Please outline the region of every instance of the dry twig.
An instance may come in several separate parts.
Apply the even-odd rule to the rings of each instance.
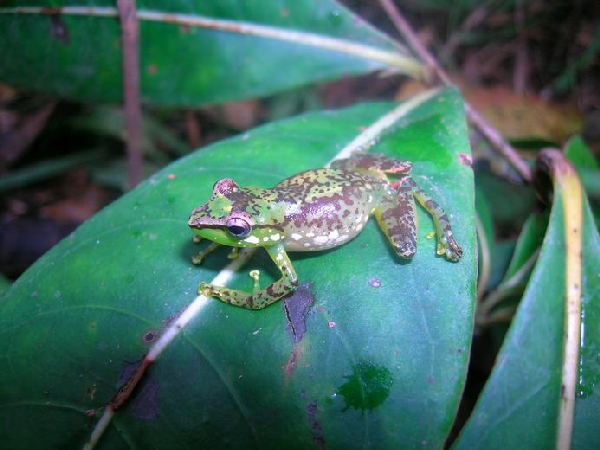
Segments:
[[[128,157],[129,177],[129,185],[131,189],[141,182],[143,174],[143,166],[141,132],[141,113],[139,79],[139,60],[138,47],[139,25],[136,13],[136,0],[117,0],[117,5],[122,31],[123,73],[123,92],[126,123],[126,137]]]
[[[525,181],[530,182],[532,178],[532,172],[530,168],[518,154],[516,150],[506,142],[503,138],[469,103],[465,102],[465,108],[468,118],[475,127],[497,151],[501,153],[519,173]],[[419,40],[417,36],[408,23],[391,0],[379,0],[382,6],[387,13],[397,29],[403,36],[406,40],[409,46],[419,57],[428,68],[446,85],[453,85],[453,84],[446,72],[442,69],[435,59]]]

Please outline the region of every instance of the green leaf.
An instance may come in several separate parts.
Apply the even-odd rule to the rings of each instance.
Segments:
[[[591,150],[586,144],[580,136],[575,136],[570,139],[565,148],[565,155],[573,164],[577,170],[578,174],[590,200],[600,202],[600,165],[594,156]],[[597,205],[592,202],[592,210],[597,209]]]
[[[494,206],[491,209],[492,217],[497,229],[503,230],[503,234],[508,235],[513,231],[516,233],[520,230],[522,224],[530,214],[535,205],[536,201],[535,195],[533,189],[529,187],[515,184],[502,179],[484,170],[479,169],[475,171],[475,177],[478,192],[482,192],[489,204]]]
[[[33,183],[50,178],[58,174],[63,173],[74,167],[86,164],[96,163],[107,156],[104,150],[93,149],[91,150],[83,150],[78,154],[42,161],[20,169],[15,170],[3,176],[0,180],[0,192],[2,192],[19,187],[26,186]]]
[[[421,74],[421,65],[406,54],[405,50],[333,0],[286,0],[267,2],[262,0],[188,1],[168,1],[148,0],[137,4],[140,23],[140,79],[142,99],[148,103],[167,105],[194,105],[227,101],[265,95],[309,83],[393,67],[403,73]],[[57,2],[45,0],[23,1],[2,2],[0,16],[0,80],[15,86],[83,101],[100,102],[119,102],[122,98],[122,72],[120,31],[114,0],[71,1]],[[60,14],[41,14],[41,10],[14,10],[9,7],[46,7],[83,6],[97,9],[61,10]],[[339,44],[355,46],[355,52],[333,50],[325,45],[332,40]],[[259,30],[262,35],[243,32],[243,27]],[[210,20],[195,27],[191,21]],[[301,36],[289,36],[289,32],[302,32]],[[316,44],[308,44],[309,38],[318,40]]]
[[[578,169],[599,169],[600,167],[592,152],[580,136],[575,136],[569,140],[565,148],[565,155],[573,164]]]
[[[314,301],[304,315],[294,318],[294,336],[282,301],[260,311],[244,310],[212,300],[153,365],[132,401],[117,412],[99,448],[318,448],[322,445],[349,448],[442,448],[453,422],[465,379],[472,331],[476,270],[473,181],[472,170],[459,162],[459,153],[469,153],[462,102],[456,91],[446,91],[410,112],[393,134],[386,135],[372,150],[414,161],[414,180],[437,199],[449,214],[465,256],[456,264],[435,255],[435,240],[426,237],[434,228],[428,215],[420,208],[419,250],[411,262],[397,259],[373,220],[352,242],[328,252],[290,253],[302,287],[295,293],[295,301]],[[5,448],[81,447],[98,419],[85,416],[106,404],[160,331],[194,299],[198,282],[210,280],[227,264],[226,250],[212,254],[197,268],[189,261],[196,252],[186,220],[191,210],[209,197],[215,180],[230,176],[243,185],[270,186],[299,171],[324,165],[364,128],[394,107],[392,103],[359,105],[342,111],[313,113],[256,129],[197,152],[173,164],[91,219],[31,267],[15,284],[0,305],[0,379],[0,440]],[[229,285],[250,289],[249,269],[261,268],[263,275],[278,275],[261,249]]]
[[[548,221],[548,214],[544,213],[534,212],[526,221],[517,241],[509,266],[504,276],[503,281],[505,282],[516,274],[528,261],[537,250],[541,247],[543,238],[547,229]]]
[[[565,290],[565,240],[562,197],[559,190],[556,194],[546,234],[538,261],[496,362],[493,372],[468,422],[452,449],[542,449],[555,448],[561,391],[561,376]],[[600,306],[597,301],[600,295],[600,280],[597,272],[600,265],[600,241],[587,201],[584,196],[582,239],[582,339],[579,392],[576,402],[572,449],[592,449],[600,440],[600,430],[597,425],[597,412],[600,407],[600,392],[594,390],[600,374],[598,351],[600,343]]]

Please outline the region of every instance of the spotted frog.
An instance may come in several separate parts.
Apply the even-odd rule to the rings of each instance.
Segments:
[[[417,228],[415,199],[432,215],[438,239],[437,253],[456,263],[462,255],[462,250],[455,240],[447,214],[428,194],[418,187],[409,174],[412,168],[412,163],[378,154],[359,153],[348,159],[334,161],[329,168],[312,169],[293,175],[271,188],[241,187],[233,179],[223,179],[216,182],[210,200],[192,211],[188,223],[195,234],[195,242],[203,238],[214,242],[192,260],[198,265],[205,255],[221,245],[235,247],[263,247],[280,270],[281,279],[260,290],[258,270],[249,274],[255,279],[253,293],[201,282],[198,292],[209,297],[216,297],[223,302],[250,309],[262,309],[295,290],[298,285],[298,278],[287,253],[289,251],[318,251],[340,246],[352,239],[364,228],[370,216],[374,215],[382,231],[397,254],[404,258],[410,258],[415,254],[417,245]],[[398,180],[394,182],[388,180],[386,173],[397,174]]]

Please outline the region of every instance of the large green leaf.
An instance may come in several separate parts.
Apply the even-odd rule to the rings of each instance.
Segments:
[[[268,26],[270,31],[310,33],[318,38],[332,38],[386,52],[394,59],[409,64],[400,71],[419,72],[420,65],[389,39],[333,0],[289,0],[267,1],[262,0],[188,1],[145,0],[137,2],[139,13],[151,11],[166,14],[160,21],[141,19],[140,24],[140,78],[142,99],[146,102],[167,105],[190,105],[219,102],[268,94],[311,82],[387,68],[390,62],[328,49],[321,45],[305,45],[302,37],[289,40],[244,34],[236,29],[241,26]],[[100,17],[92,11],[84,11],[82,15],[63,14],[53,15],[15,13],[10,7],[53,7],[78,6],[111,7],[114,13],[115,0],[70,0],[60,1],[36,0],[24,1],[9,0],[0,6],[0,80],[20,87],[85,101],[116,102],[122,99],[122,70],[119,21],[114,17]],[[185,14],[189,17],[229,20],[230,31],[172,24],[173,14]]]
[[[440,201],[450,215],[465,256],[456,264],[435,255],[435,240],[427,237],[433,229],[431,219],[420,209],[419,251],[409,263],[396,257],[373,221],[351,243],[327,252],[290,254],[302,285],[291,302],[315,301],[306,312],[294,318],[294,337],[282,301],[260,311],[244,310],[212,300],[154,364],[133,400],[118,412],[100,444],[100,448],[322,448],[442,448],[455,416],[464,382],[471,340],[476,271],[473,183],[472,169],[460,163],[459,152],[469,152],[461,100],[456,91],[446,91],[412,111],[393,133],[384,137],[374,150],[413,161],[415,180]],[[123,378],[165,325],[193,300],[198,282],[209,280],[227,263],[226,250],[210,255],[200,268],[192,265],[189,258],[197,251],[186,223],[189,211],[209,197],[214,180],[231,176],[243,185],[269,186],[298,171],[322,166],[359,132],[395,105],[384,103],[360,105],[343,111],[315,113],[263,127],[197,152],[171,165],[91,219],[28,270],[0,303],[0,437],[4,448],[61,448],[83,444],[98,419],[85,414],[108,403]],[[261,266],[264,274],[277,274],[261,249],[230,285],[251,288],[247,270]]]
[[[565,230],[563,196],[561,183],[556,183],[555,200],[539,258],[497,360],[492,374],[469,420],[453,449],[544,449],[555,448],[562,384],[561,370],[563,362],[563,332],[566,287]],[[600,304],[600,280],[597,273],[600,263],[600,241],[587,200],[584,195],[583,200],[582,251],[582,278],[581,282],[582,314],[579,382],[575,410],[572,449],[594,449],[600,439],[597,415],[600,405],[600,394],[594,390],[600,374],[598,351],[600,344]],[[519,253],[525,256],[527,246],[532,250],[533,238],[524,237]],[[543,230],[544,225],[541,221],[537,227]],[[580,198],[571,198],[570,201],[579,202]],[[533,222],[527,230],[533,231]]]

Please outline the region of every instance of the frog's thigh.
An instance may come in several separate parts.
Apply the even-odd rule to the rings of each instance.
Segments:
[[[399,185],[397,197],[386,196],[375,209],[375,216],[383,233],[387,236],[389,241],[398,255],[405,258],[412,258],[416,252],[417,244],[417,220],[415,203],[413,198],[412,189]]]
[[[241,307],[249,309],[262,309],[295,290],[298,284],[297,275],[284,249],[282,244],[269,247],[264,247],[278,267],[282,274],[281,278],[264,289],[251,293],[205,283],[201,284],[199,291],[205,295],[218,297],[221,301]]]

